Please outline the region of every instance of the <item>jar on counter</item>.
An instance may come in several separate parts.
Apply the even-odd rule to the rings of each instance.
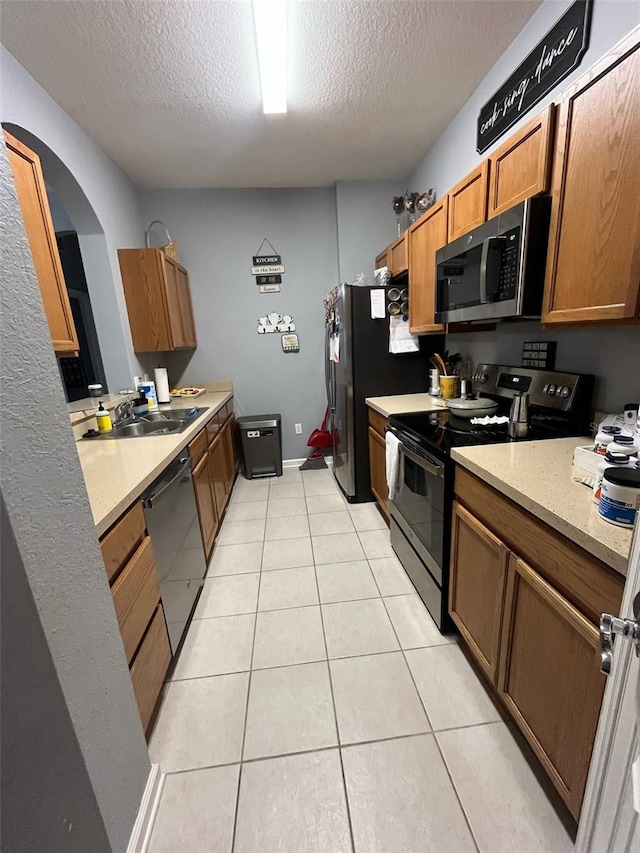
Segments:
[[[638,445],[633,435],[621,434],[615,436],[614,440],[608,445],[607,450],[625,453],[631,456],[634,456],[638,454]]]
[[[598,454],[603,455],[605,454],[609,444],[613,441],[615,437],[621,433],[621,427],[610,425],[605,425],[600,427],[595,437],[594,450]]]
[[[601,495],[599,503],[599,514],[605,521],[621,527],[630,528],[634,527],[637,512],[640,507],[640,470],[633,470],[628,467],[624,468],[610,467],[605,470],[602,483]]]
[[[592,498],[595,503],[599,503],[604,472],[610,467],[624,467],[628,468],[631,457],[625,453],[615,451],[607,450],[604,458],[598,466],[593,489]]]

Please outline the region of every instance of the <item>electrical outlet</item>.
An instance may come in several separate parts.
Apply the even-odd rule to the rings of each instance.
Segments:
[[[299,435],[302,434],[302,424],[300,423],[296,423],[295,426],[295,434]]]

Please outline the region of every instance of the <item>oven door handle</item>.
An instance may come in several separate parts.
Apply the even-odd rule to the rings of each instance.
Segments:
[[[443,479],[445,469],[444,465],[436,465],[419,456],[408,449],[402,442],[400,446],[400,451],[409,459],[432,475]]]

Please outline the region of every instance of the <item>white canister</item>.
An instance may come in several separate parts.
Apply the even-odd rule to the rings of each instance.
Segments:
[[[625,453],[631,456],[634,456],[638,454],[638,444],[634,436],[622,433],[615,436],[614,440],[608,445],[607,450],[610,451]]]
[[[595,437],[594,448],[595,452],[601,455],[605,454],[609,444],[613,441],[615,437],[621,433],[621,427],[610,425],[605,425],[600,427]]]
[[[593,489],[592,498],[595,503],[599,503],[604,472],[610,467],[629,467],[630,456],[625,453],[608,450],[605,455],[604,459],[599,463],[596,475]]]
[[[606,522],[630,529],[634,526],[637,512],[640,507],[640,470],[633,470],[629,468],[616,468],[610,467],[604,473],[601,496],[599,504],[599,514]]]

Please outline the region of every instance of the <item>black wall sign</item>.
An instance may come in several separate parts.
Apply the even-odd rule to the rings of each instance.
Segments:
[[[253,266],[275,265],[279,265],[282,263],[281,256],[276,254],[270,255],[261,255],[253,256]]]
[[[256,284],[259,285],[282,284],[282,276],[278,274],[279,275],[256,275]]]
[[[477,125],[477,151],[482,154],[579,64],[587,48],[589,32],[592,0],[577,0],[551,29],[503,85],[481,109]]]

